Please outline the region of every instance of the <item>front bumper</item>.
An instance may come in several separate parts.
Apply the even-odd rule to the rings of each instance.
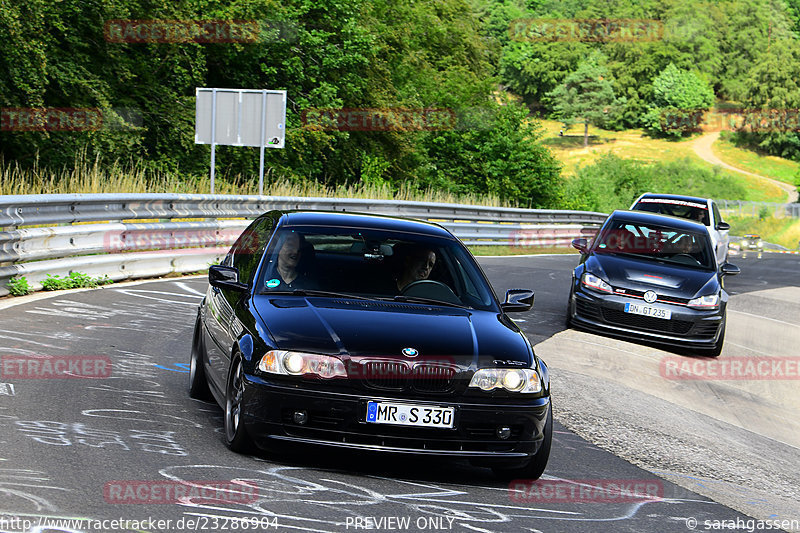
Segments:
[[[626,302],[644,304],[643,301],[613,294],[594,294],[584,290],[576,290],[570,308],[572,322],[577,326],[597,331],[611,332],[624,337],[683,347],[713,348],[720,337],[724,320],[724,303],[716,310],[696,310],[680,305],[658,302],[651,305],[671,310],[671,319],[647,317],[624,312]]]
[[[541,444],[550,401],[548,396],[493,403],[479,403],[463,397],[424,401],[408,397],[387,397],[359,392],[342,392],[320,391],[264,379],[254,375],[246,375],[243,418],[246,429],[257,445],[266,448],[275,443],[300,443],[369,451],[459,457],[489,464],[518,463],[526,460],[537,452]],[[454,429],[397,426],[365,422],[367,400],[380,400],[455,408]],[[495,429],[500,426],[511,427],[511,436],[505,440],[497,437]],[[306,411],[308,421],[302,425],[294,422],[292,414],[297,411]]]

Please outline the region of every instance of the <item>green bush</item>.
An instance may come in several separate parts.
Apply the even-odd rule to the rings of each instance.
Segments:
[[[23,296],[33,292],[33,290],[24,276],[19,278],[15,278],[7,282],[7,287],[11,295],[16,296]]]
[[[61,290],[86,287],[93,288],[114,282],[106,275],[102,277],[92,277],[86,274],[78,272],[72,272],[67,276],[62,278],[58,275],[48,275],[46,279],[42,281],[42,286],[44,290]]]
[[[605,212],[609,213],[615,209],[627,209],[638,196],[645,192],[692,195],[701,197],[722,198],[742,198],[746,196],[746,192],[741,185],[729,182],[719,169],[706,169],[698,166],[688,159],[666,162],[652,163],[622,158],[610,153],[600,158],[593,164],[580,168],[574,177],[567,180],[565,202],[565,208]]]

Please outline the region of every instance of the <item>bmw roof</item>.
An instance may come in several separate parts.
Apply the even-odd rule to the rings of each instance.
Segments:
[[[438,224],[417,220],[381,215],[327,211],[285,211],[281,225],[290,226],[329,226],[376,229],[381,230],[414,233],[441,237],[451,239],[455,238],[450,232]]]

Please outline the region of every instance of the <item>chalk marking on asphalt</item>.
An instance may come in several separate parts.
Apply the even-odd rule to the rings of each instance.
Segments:
[[[116,289],[115,291],[126,295],[149,299],[171,304],[179,304],[195,306],[197,305],[197,301],[179,301],[156,297],[143,294],[139,294],[139,292],[162,292],[160,291],[137,291],[125,289]],[[193,295],[189,295],[174,293],[162,293],[178,296],[197,298]]]
[[[491,530],[489,530],[481,528],[464,523],[460,523],[461,526],[481,533],[495,533]]]
[[[193,294],[187,294],[179,292],[166,291],[162,291],[142,289],[111,289],[116,292],[133,293],[143,293],[160,294],[173,296],[177,296],[189,298],[196,298],[197,296]]]
[[[37,342],[29,339],[21,338],[9,335],[0,335],[0,339],[6,339],[13,340],[47,348],[65,350],[69,348],[66,346],[57,346],[45,343]]]

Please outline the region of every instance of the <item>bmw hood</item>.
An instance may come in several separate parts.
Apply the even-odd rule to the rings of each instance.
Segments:
[[[640,259],[628,256],[619,256],[608,254],[592,254],[585,262],[585,270],[603,278],[614,287],[645,291],[652,290],[660,294],[673,297],[690,299],[695,297],[700,293],[704,295],[714,293],[719,289],[719,285],[716,272],[707,270],[678,265],[671,265],[648,259]]]
[[[447,360],[464,367],[472,365],[489,366],[492,361],[502,361],[491,366],[522,365],[529,366],[532,361],[531,349],[515,324],[505,317],[496,313],[455,308],[391,302],[313,297],[283,297],[260,295],[253,299],[256,310],[271,338],[272,344],[279,349],[353,357],[410,358],[417,360]]]

